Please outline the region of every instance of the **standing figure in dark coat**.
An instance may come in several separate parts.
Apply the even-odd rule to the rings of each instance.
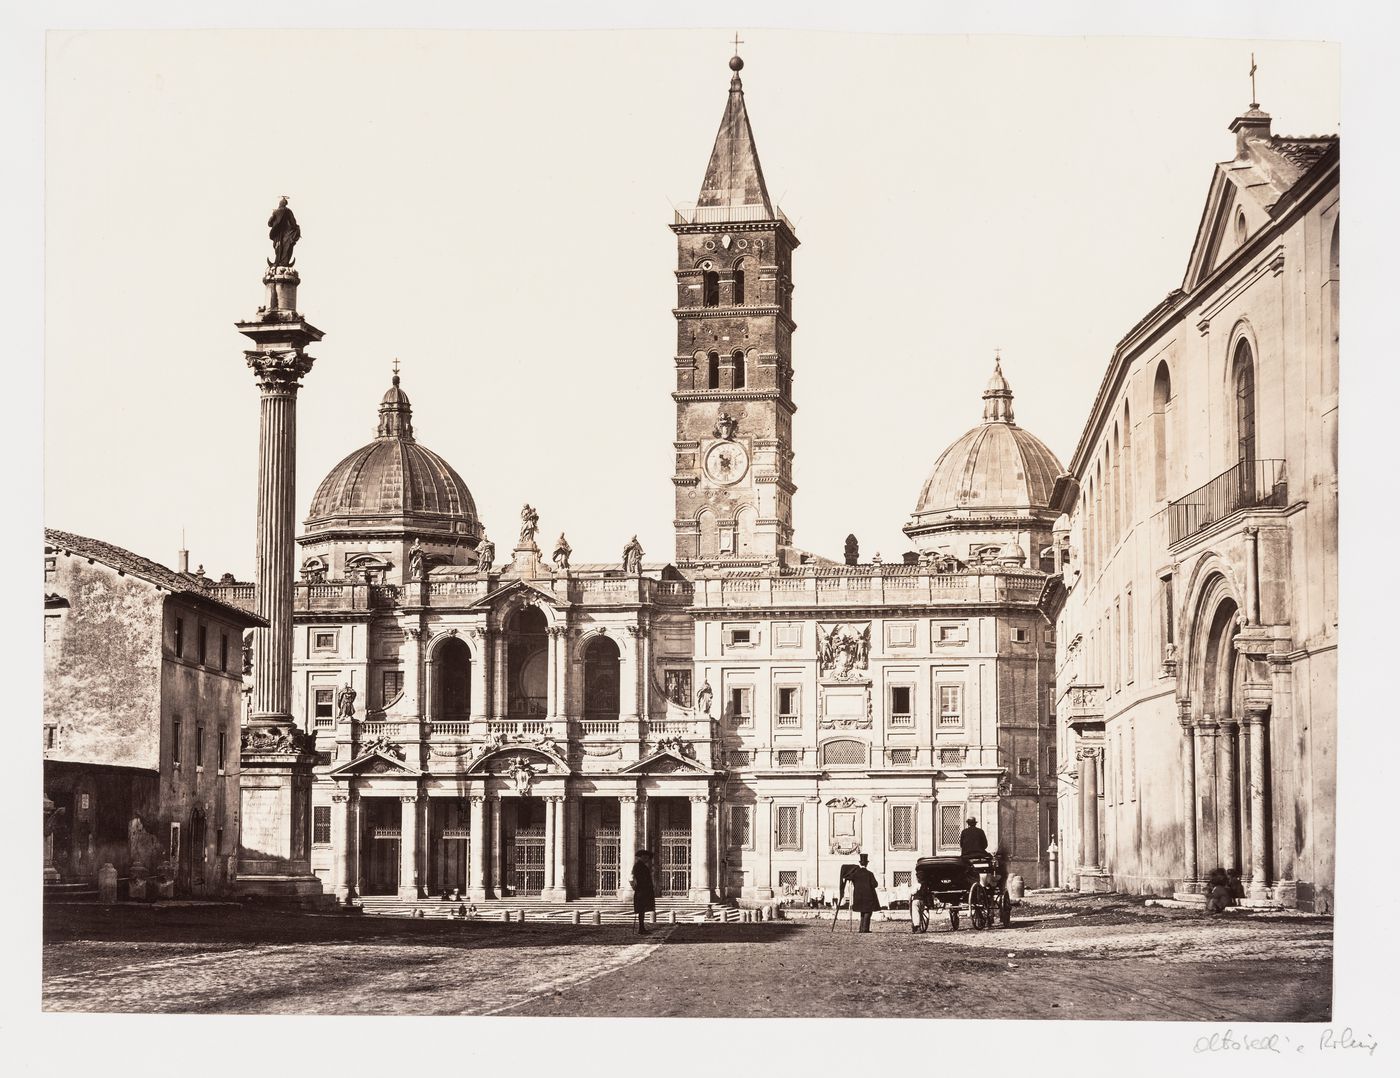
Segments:
[[[979,827],[975,818],[969,817],[966,821],[967,826],[963,829],[960,835],[961,854],[964,858],[984,856],[988,855],[988,841],[985,832]]]
[[[302,236],[294,215],[288,206],[288,200],[284,195],[268,221],[270,239],[274,246],[273,266],[291,266],[294,246]]]
[[[631,883],[633,890],[633,907],[638,919],[638,934],[647,934],[646,915],[650,911],[655,922],[655,893],[651,865],[651,852],[646,850],[638,850],[631,874]]]
[[[847,879],[851,888],[851,909],[861,914],[859,932],[870,933],[872,913],[883,908],[879,900],[877,890],[878,882],[875,876],[868,868],[868,855],[863,853],[859,857],[859,866],[848,872]]]

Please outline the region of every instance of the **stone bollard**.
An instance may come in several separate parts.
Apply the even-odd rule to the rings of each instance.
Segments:
[[[511,911],[507,909],[501,911],[501,921],[508,924],[511,920]]]
[[[571,913],[571,921],[573,925],[577,925],[581,924],[581,911],[577,910],[573,910]]]
[[[522,908],[519,912],[519,922],[523,924],[526,920],[526,910]]]
[[[594,909],[592,912],[592,923],[595,925],[602,925],[602,914],[600,909]]]
[[[1060,886],[1059,878],[1058,863],[1059,847],[1053,838],[1047,849],[1048,865],[1048,887],[1055,888]]]
[[[1007,890],[1012,900],[1018,902],[1024,898],[1025,892],[1025,883],[1024,879],[1020,874],[1010,876],[1007,885]]]
[[[139,861],[132,864],[130,868],[130,878],[128,884],[128,897],[134,901],[143,901],[147,899],[149,891],[148,886],[148,871],[145,865]]]
[[[99,900],[105,904],[115,903],[118,899],[118,878],[117,871],[111,863],[104,863],[98,870],[97,876]]]
[[[674,925],[676,922],[675,910],[667,910],[667,923]]]

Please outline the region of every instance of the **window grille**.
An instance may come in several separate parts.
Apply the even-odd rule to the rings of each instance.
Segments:
[[[515,834],[514,851],[514,886],[516,895],[538,895],[543,891],[546,853],[544,827],[534,828],[518,828]]]
[[[726,756],[729,766],[734,767],[746,767],[750,765],[752,761],[752,753],[748,750],[730,750]]]
[[[404,675],[402,670],[385,670],[382,675],[382,703],[386,706],[402,694]]]
[[[864,766],[867,761],[867,748],[863,742],[854,740],[839,740],[826,743],[822,749],[822,766]]]
[[[914,750],[910,748],[889,749],[889,760],[891,765],[898,766],[910,766],[914,761]]]
[[[795,767],[800,765],[802,755],[801,750],[779,750],[777,754],[779,766],[788,767]]]
[[[1018,777],[1032,777],[1034,774],[1034,762],[1032,758],[1024,757],[1020,757],[1018,761]]]
[[[323,845],[331,844],[331,806],[313,806],[313,844]]]
[[[907,870],[898,870],[893,872],[893,885],[896,887],[907,887],[911,886],[911,871]]]
[[[956,747],[954,748],[939,748],[938,753],[938,760],[940,765],[960,767],[966,763],[966,747]]]
[[[779,887],[785,889],[795,889],[798,885],[798,872],[795,870],[780,870],[778,874]]]
[[[915,807],[911,805],[893,805],[890,809],[890,849],[915,849]]]
[[[660,838],[658,891],[662,894],[685,894],[690,888],[691,833],[689,829],[661,830]]]
[[[939,838],[938,843],[940,847],[955,847],[959,845],[963,816],[963,804],[948,804],[939,806]]]
[[[780,850],[801,850],[800,806],[794,805],[779,805],[777,809],[777,825],[776,848]]]
[[[730,812],[729,846],[733,848],[747,849],[752,847],[752,807],[747,805],[731,805]]]
[[[963,684],[941,684],[939,688],[939,727],[950,727],[961,726],[963,722]]]

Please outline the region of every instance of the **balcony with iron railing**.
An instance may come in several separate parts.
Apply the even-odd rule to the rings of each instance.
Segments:
[[[1168,507],[1168,545],[1176,545],[1241,511],[1257,508],[1281,508],[1287,505],[1287,490],[1285,461],[1276,459],[1262,460],[1243,460],[1201,487],[1170,503]]]
[[[681,226],[705,224],[720,224],[732,222],[781,221],[791,231],[795,233],[795,227],[780,207],[771,213],[764,205],[723,205],[676,208],[674,212],[674,223]]]

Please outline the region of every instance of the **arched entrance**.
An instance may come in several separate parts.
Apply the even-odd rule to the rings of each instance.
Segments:
[[[506,627],[507,667],[507,715],[513,718],[541,718],[545,716],[548,702],[548,653],[547,620],[543,612],[535,606],[526,606],[512,613]]]
[[[465,642],[454,636],[441,642],[433,651],[433,720],[438,721],[464,721],[469,717],[471,702],[471,654]]]

